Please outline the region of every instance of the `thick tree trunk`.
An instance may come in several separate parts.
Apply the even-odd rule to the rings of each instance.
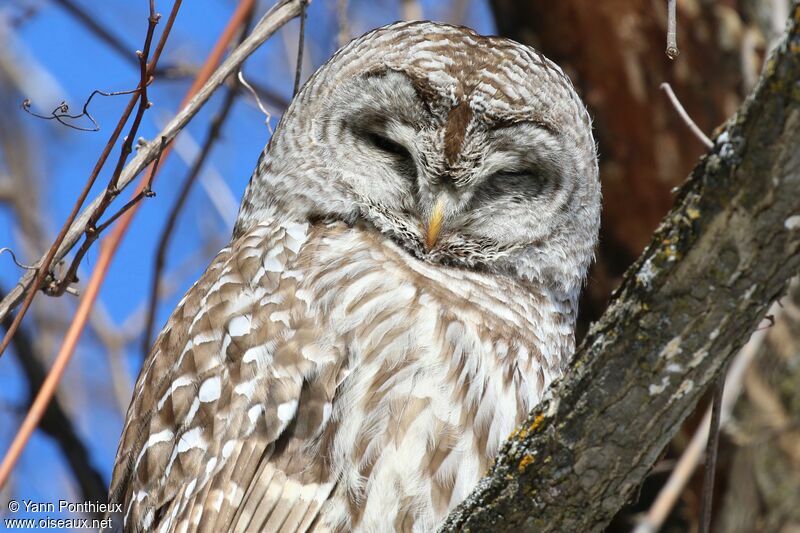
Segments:
[[[504,446],[489,475],[448,520],[443,530],[502,531],[592,531],[601,529],[634,492],[666,444],[727,361],[741,347],[771,301],[785,293],[787,280],[800,269],[800,26],[800,4],[794,2],[787,35],[768,63],[754,93],[718,135],[713,149],[700,162],[677,195],[675,208],[666,216],[643,255],[631,269],[602,319],[590,330],[567,375]]]

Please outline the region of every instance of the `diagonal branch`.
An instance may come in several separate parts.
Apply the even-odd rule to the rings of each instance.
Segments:
[[[170,121],[156,137],[169,144],[197,113],[223,83],[227,77],[239,70],[245,59],[282,26],[300,13],[300,0],[280,0],[269,12],[265,14],[245,41],[234,50],[197,93],[193,99]],[[47,262],[53,264],[64,257],[74,246],[84,232],[88,223],[102,201],[102,193],[84,209],[67,230],[59,248]],[[117,189],[121,190],[128,186],[142,170],[154,161],[159,151],[159,142],[151,142],[142,146],[122,171],[117,182]],[[0,303],[0,317],[4,316],[22,300],[35,278],[34,274],[29,273],[20,278],[17,283]]]
[[[174,203],[170,208],[167,220],[160,234],[155,258],[144,331],[142,339],[142,351],[144,360],[152,345],[152,338],[158,302],[159,289],[168,251],[177,221],[192,188],[204,166],[215,143],[218,139],[223,125],[233,106],[237,92],[233,88],[227,92],[220,110],[212,121],[200,152],[189,170],[181,185]]]
[[[65,240],[77,224],[75,219],[106,162],[124,126],[133,110],[137,100],[142,100],[140,94],[149,82],[150,75],[157,64],[172,27],[182,0],[175,1],[161,37],[153,52],[152,58],[147,62],[155,28],[160,16],[155,13],[154,0],[150,0],[150,14],[148,18],[148,26],[144,49],[147,53],[138,54],[142,66],[139,86],[132,96],[96,163],[71,211],[53,243],[46,254],[38,263],[36,272],[30,272],[21,278],[16,285],[0,303],[0,319],[4,318],[16,304],[22,301],[22,306],[7,331],[0,344],[0,357],[5,351],[39,289],[44,285],[46,279],[51,275],[51,265],[58,263],[79,238],[82,231],[87,227],[89,219],[109,206],[108,197],[105,190],[92,204],[93,209],[85,218],[80,232],[73,232],[71,242],[67,247]],[[127,154],[124,150],[120,155],[120,159],[127,159]],[[88,209],[84,209],[82,215],[87,213]]]
[[[131,53],[130,49],[121,38],[110,31],[97,21],[89,8],[85,8],[73,0],[53,0],[91,33],[132,66],[139,68],[139,61],[135,54]],[[157,66],[151,74],[162,81],[169,80],[182,80],[196,77],[197,67],[189,65],[173,65]],[[288,107],[288,101],[276,91],[254,82],[250,82],[259,97],[267,102],[274,108],[281,109]],[[54,118],[49,115],[44,118]],[[235,86],[235,82],[230,85]]]
[[[130,47],[125,44],[121,39],[108,30],[102,24],[95,20],[91,12],[72,0],[53,0],[58,4],[84,26],[119,55],[129,60],[138,67],[138,60],[135,55],[130,53]]]
[[[553,387],[547,399],[531,413],[526,423],[508,438],[487,478],[448,518],[443,531],[599,531],[634,492],[681,423],[691,413],[699,398],[745,341],[771,302],[785,292],[788,279],[800,270],[800,91],[800,2],[794,1],[787,35],[768,62],[754,93],[719,133],[713,149],[699,162],[643,255],[629,271],[607,312],[592,328],[575,357],[567,376]]]
[[[91,462],[89,449],[82,440],[72,421],[56,396],[44,413],[38,427],[55,440],[66,460],[80,489],[83,500],[102,502],[107,500],[106,482]],[[33,339],[26,330],[20,329],[13,338],[12,345],[28,384],[31,400],[44,381],[46,373],[41,357],[36,354]],[[1,322],[5,330],[12,324],[10,315]],[[5,294],[4,290],[0,289],[0,294]]]
[[[201,172],[209,156],[214,145],[219,138],[223,125],[227,119],[233,107],[237,93],[237,89],[233,88],[228,90],[219,111],[211,121],[204,143],[182,183],[175,201],[169,211],[168,218],[160,235],[154,265],[142,343],[142,352],[144,358],[150,349],[161,280],[166,260],[166,256],[178,218],[193,186]],[[243,24],[243,31],[241,39],[245,38],[246,32],[252,21],[252,8],[247,19]]]
[[[248,41],[254,47],[261,43],[252,36],[260,31],[265,39],[280,27],[270,16],[278,13],[291,2],[280,4],[265,15],[248,38],[238,47],[218,69],[214,69],[235,32],[254,5],[254,0],[241,0],[195,81],[189,89],[190,100],[182,102],[182,110],[159,136],[160,142],[151,144],[141,149],[118,177],[113,177],[111,184],[117,192],[135,178],[144,168],[158,159],[167,143],[171,141],[216,88],[222,84],[224,77],[239,68],[239,63],[249,54],[241,49]],[[0,466],[0,488],[4,484],[47,406],[71,358],[114,255],[136,212],[136,204],[121,216],[110,235],[102,242],[98,259],[85,293],[82,297],[49,373],[35,399]],[[91,208],[104,209],[106,196],[104,191],[82,214],[79,221],[83,221],[86,229],[92,226],[97,211]],[[149,180],[144,180],[138,185],[137,195],[149,187]],[[5,339],[13,338],[13,331],[8,330]],[[11,326],[20,325],[18,315]],[[26,298],[26,302],[30,303],[31,291]],[[141,166],[131,169],[138,161]],[[159,144],[152,153],[154,144]],[[293,17],[287,15],[286,22]],[[175,6],[179,5],[180,0],[176,0]],[[238,57],[238,62],[231,60]]]

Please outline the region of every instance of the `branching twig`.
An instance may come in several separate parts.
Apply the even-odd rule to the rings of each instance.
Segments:
[[[294,10],[299,8],[296,1],[289,0],[279,4],[265,15],[248,38],[234,50],[220,68],[214,71],[214,66],[218,63],[239,25],[254,4],[254,0],[241,0],[236,10],[200,72],[199,77],[191,87],[183,103],[183,109],[158,137],[169,143],[195,112],[210,96],[214,89],[222,84],[227,76],[236,71],[242,60],[283,24],[297,14]],[[136,206],[132,207],[114,227],[112,234],[103,241],[96,266],[61,346],[53,366],[0,467],[0,488],[4,484],[55,390],[73,353],[113,257],[136,211]],[[120,189],[135,178],[143,168],[159,155],[153,151],[152,143],[139,151],[134,159],[125,168],[119,181]],[[86,224],[94,214],[93,209],[102,203],[102,195],[85,212],[80,221]],[[146,189],[146,182],[141,182],[139,190]],[[168,151],[164,149],[164,158]]]
[[[130,48],[121,38],[114,34],[94,19],[93,14],[71,0],[53,0],[62,7],[80,23],[99,39],[107,45],[122,58],[138,68],[139,66],[139,59],[133,54],[131,54]],[[160,78],[173,78],[177,76],[186,78],[186,74],[181,67],[174,65],[166,65],[164,66],[155,68],[149,73],[153,76]]]
[[[139,60],[129,49],[122,40],[95,21],[91,14],[71,0],[54,0],[61,5],[91,32],[104,42],[121,57],[139,69]],[[196,79],[199,69],[190,65],[165,65],[157,67],[150,73],[152,77],[156,77],[162,80],[175,80]],[[249,83],[254,91],[265,101],[275,108],[284,110],[288,105],[288,101],[277,92],[250,81]],[[51,119],[54,117],[46,116],[45,118]]]
[[[191,190],[212,150],[213,145],[218,139],[223,125],[233,107],[237,93],[236,89],[229,89],[218,113],[212,120],[205,140],[202,147],[189,171],[184,179],[174,203],[170,209],[168,217],[160,236],[154,263],[153,273],[142,342],[142,352],[145,357],[151,345],[153,329],[158,299],[159,288],[166,260],[166,254],[180,213],[188,197]],[[242,40],[247,34],[246,30],[252,20],[253,4],[251,3],[244,19],[240,23],[243,29]],[[238,73],[240,80],[243,80],[241,69]]]
[[[90,225],[86,231],[86,237],[72,261],[66,273],[59,280],[55,280],[44,290],[49,296],[60,296],[68,289],[69,285],[78,281],[77,272],[82,261],[88,251],[106,229],[143,199],[156,196],[152,189],[152,183],[157,172],[159,163],[166,146],[166,141],[162,136],[158,154],[154,163],[151,167],[148,179],[145,186],[135,194],[132,198],[107,220],[95,227]]]
[[[22,277],[20,281],[0,303],[0,319],[4,318],[15,304],[22,300],[22,305],[0,344],[0,357],[4,353],[21,321],[31,304],[37,292],[51,274],[50,270],[53,263],[64,257],[66,250],[62,249],[65,241],[69,242],[66,248],[72,248],[83,228],[87,227],[88,215],[82,222],[80,231],[74,231],[75,220],[117,140],[135,105],[138,95],[134,93],[104,148],[61,230],[45,256],[38,264],[37,273]],[[165,28],[155,49],[147,71],[152,72],[156,65],[169,35],[182,0],[175,0]],[[149,49],[149,41],[152,40],[154,25],[156,21],[154,7],[151,2],[151,9],[145,46]],[[145,86],[148,80],[140,80],[140,90]],[[98,199],[93,204],[94,209],[102,202]]]
[[[165,137],[168,144],[209,99],[213,92],[223,84],[226,78],[239,69],[243,61],[281,26],[299,14],[300,8],[300,0],[281,0],[261,19],[252,32],[240,46],[236,48],[200,89],[192,100],[167,124],[157,137]],[[100,203],[100,198],[95,198],[74,221],[69,227],[65,225],[63,238],[57,240],[60,245],[40,263],[50,266],[54,258],[60,259],[73,247],[86,227],[88,221]],[[118,190],[124,189],[145,168],[154,160],[157,154],[157,148],[151,143],[139,149],[132,159],[125,167],[118,182]],[[0,317],[4,316],[12,308],[24,299],[32,298],[27,290],[31,285],[40,286],[47,272],[39,279],[35,280],[33,275],[24,275],[0,304]]]
[[[137,95],[139,103],[128,134],[124,140],[116,166],[102,195],[99,207],[90,218],[87,227],[87,231],[92,230],[111,202],[119,193],[117,185],[120,175],[129,155],[132,151],[134,139],[135,139],[145,111],[151,106],[147,93],[149,77],[147,60],[149,53],[151,39],[146,39],[143,51],[136,51],[140,62],[140,87]],[[148,19],[151,32],[161,15],[155,15],[153,0],[151,0],[151,14]],[[162,146],[158,152],[157,157],[161,156],[165,140],[162,136],[161,140]]]
[[[126,95],[140,92],[138,86],[136,89],[124,91],[110,92],[106,92],[98,90],[93,91],[84,103],[81,113],[77,114],[70,114],[67,102],[62,102],[48,115],[39,114],[31,110],[31,100],[27,98],[22,102],[22,109],[27,113],[37,118],[48,120],[55,120],[65,126],[80,131],[84,131],[95,132],[100,130],[100,126],[94,118],[89,112],[88,108],[94,96],[99,95],[108,97],[113,96]],[[92,123],[92,127],[84,127],[73,124],[64,119],[75,120],[85,117]]]

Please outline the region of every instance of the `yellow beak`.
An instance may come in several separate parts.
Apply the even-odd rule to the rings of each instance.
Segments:
[[[445,211],[445,205],[443,199],[439,197],[431,213],[427,228],[425,244],[429,251],[435,244],[440,234],[444,219]]]

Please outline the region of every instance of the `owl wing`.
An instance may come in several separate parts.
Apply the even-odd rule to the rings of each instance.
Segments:
[[[113,474],[110,501],[121,503],[125,530],[232,530],[303,531],[313,525],[333,487],[327,467],[314,448],[323,438],[335,390],[348,370],[336,342],[326,341],[314,316],[310,316],[309,296],[299,286],[304,271],[298,255],[301,247],[313,246],[308,225],[264,223],[245,233],[223,249],[177,307],[144,363],[126,419]]]

